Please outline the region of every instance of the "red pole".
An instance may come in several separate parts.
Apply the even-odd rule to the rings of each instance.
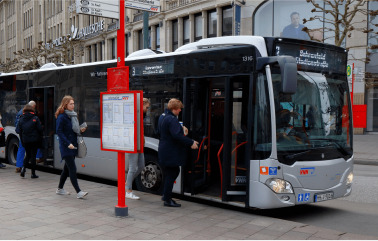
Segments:
[[[123,152],[118,152],[118,203],[117,207],[122,208],[127,207],[125,203],[125,153]]]
[[[124,0],[120,0],[120,7],[119,14],[120,12],[119,19],[119,28],[117,31],[117,67],[121,67],[125,66],[125,21],[124,23],[125,16],[124,18],[125,12],[125,2]]]

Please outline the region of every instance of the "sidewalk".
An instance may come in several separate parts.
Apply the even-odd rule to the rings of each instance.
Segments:
[[[182,208],[174,208],[164,207],[159,196],[140,192],[136,192],[141,200],[127,200],[129,216],[121,218],[114,216],[114,207],[117,203],[117,187],[87,181],[79,180],[80,187],[90,193],[85,200],[78,200],[75,194],[65,196],[55,195],[55,189],[59,179],[58,175],[48,173],[38,172],[40,179],[30,179],[30,170],[27,171],[25,179],[21,179],[19,175],[15,173],[15,167],[7,165],[6,169],[0,169],[1,190],[0,199],[0,239],[66,239],[79,239],[83,240],[94,239],[162,239],[172,240],[185,239],[251,239],[284,239],[288,240],[297,239],[326,239],[333,240],[340,239],[344,240],[349,239],[359,240],[368,239],[378,239],[378,237],[373,237],[341,232],[299,223],[214,207],[180,200]],[[65,189],[68,191],[75,192],[68,178]]]
[[[353,137],[354,155],[354,163],[357,164],[374,165],[378,165],[378,133],[376,134],[354,135]]]

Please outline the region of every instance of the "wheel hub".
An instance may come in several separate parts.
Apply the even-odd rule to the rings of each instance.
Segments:
[[[141,181],[144,186],[149,189],[153,189],[155,187],[160,186],[161,178],[161,172],[157,165],[153,164],[148,164],[150,165],[145,166],[141,173]]]

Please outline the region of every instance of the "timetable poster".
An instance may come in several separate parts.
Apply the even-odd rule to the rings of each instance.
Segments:
[[[136,152],[136,104],[135,93],[118,93],[116,94],[102,94],[102,122],[101,137],[102,149],[130,152]]]

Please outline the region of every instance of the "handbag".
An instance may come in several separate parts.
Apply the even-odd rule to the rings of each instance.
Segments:
[[[85,157],[87,154],[87,148],[82,135],[78,135],[77,137],[78,147],[78,151],[76,157],[79,158],[85,158]]]

